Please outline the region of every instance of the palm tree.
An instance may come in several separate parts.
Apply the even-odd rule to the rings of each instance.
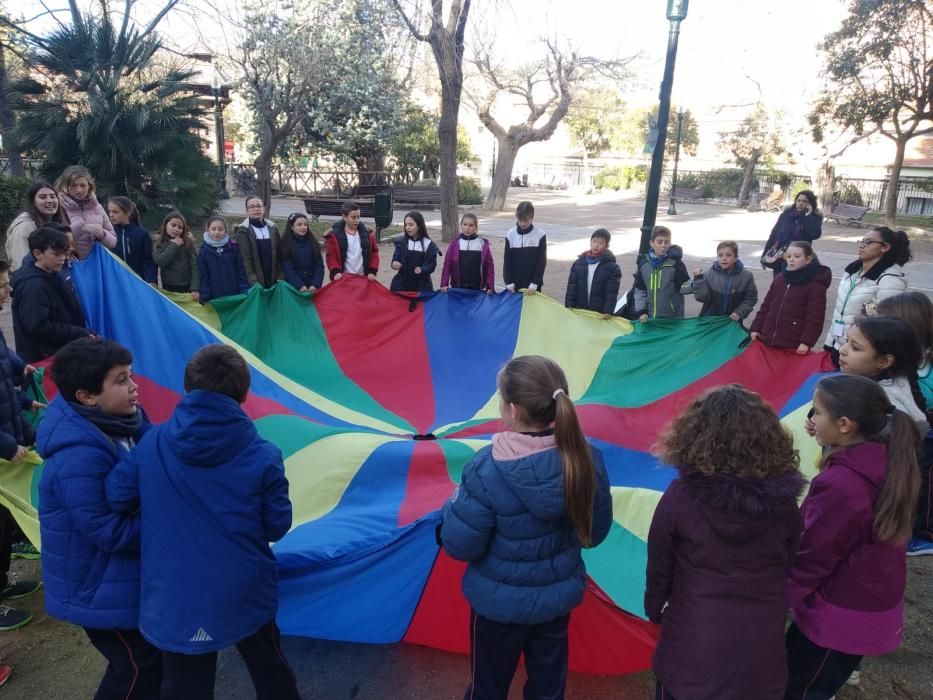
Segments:
[[[102,195],[125,195],[137,203],[142,211],[174,206],[191,218],[201,218],[217,208],[217,168],[204,153],[205,144],[198,131],[204,128],[204,109],[188,88],[193,72],[160,61],[161,40],[154,32],[155,24],[175,2],[170,2],[144,30],[132,26],[125,14],[118,25],[108,10],[95,17],[83,15],[72,3],[72,23],[45,37],[30,37],[30,74],[11,84],[11,106],[18,114],[15,138],[24,152],[45,160],[44,174],[53,179],[68,165],[81,164],[92,170]]]

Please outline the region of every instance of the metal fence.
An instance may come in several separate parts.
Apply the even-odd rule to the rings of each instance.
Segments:
[[[296,166],[273,165],[271,169],[271,186],[274,192],[289,194],[325,195],[337,197],[349,197],[358,185],[382,184],[399,185],[413,184],[417,179],[417,174],[385,171],[361,172],[354,170],[334,170],[308,169]],[[238,194],[248,194],[256,191],[256,169],[254,164],[228,164],[228,187]]]
[[[43,161],[36,159],[22,159],[22,163],[25,177],[29,179],[37,179],[40,175],[41,168]],[[0,176],[12,176],[9,158],[5,156],[0,156]]]

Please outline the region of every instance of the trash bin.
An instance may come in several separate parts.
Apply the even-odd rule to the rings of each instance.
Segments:
[[[393,217],[393,203],[391,190],[385,190],[374,195],[374,217],[377,230],[377,240],[381,240],[381,231],[391,225]]]

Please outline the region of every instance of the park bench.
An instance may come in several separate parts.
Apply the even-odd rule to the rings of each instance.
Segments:
[[[843,203],[840,203],[833,206],[831,213],[826,218],[826,220],[833,219],[840,223],[844,222],[850,224],[861,227],[863,218],[870,208]]]
[[[703,190],[699,188],[692,188],[676,187],[674,190],[674,198],[678,200],[698,200],[702,198]]]
[[[404,187],[393,187],[392,190],[394,205],[402,204],[415,207],[420,206],[438,208],[441,202],[441,196],[440,189],[437,187],[402,186]]]
[[[305,206],[306,212],[311,216],[312,220],[316,220],[321,216],[329,216],[340,217],[342,214],[342,207],[345,200],[343,199],[319,197],[308,197],[303,199]],[[360,214],[362,218],[373,218],[375,214],[374,211],[374,204],[371,202],[359,202]]]
[[[392,189],[390,185],[385,184],[383,185],[360,185],[354,188],[353,193],[353,197],[356,198],[367,199],[372,198],[377,194],[388,191],[391,193]]]

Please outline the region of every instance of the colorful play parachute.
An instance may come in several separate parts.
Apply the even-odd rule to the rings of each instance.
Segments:
[[[590,579],[585,600],[571,618],[571,668],[602,675],[647,669],[657,630],[642,617],[647,533],[655,504],[675,473],[648,453],[657,433],[695,394],[722,383],[739,382],[762,394],[780,413],[790,430],[801,433],[814,382],[829,367],[821,353],[804,357],[751,344],[741,326],[723,318],[632,324],[567,310],[549,297],[450,291],[416,299],[397,296],[359,276],[326,287],[312,299],[283,284],[199,307],[180,295],[163,295],[130,273],[99,245],[89,259],[77,265],[73,275],[93,329],[132,348],[142,401],[154,421],[166,419],[182,392],[183,367],[192,353],[205,344],[223,342],[240,347],[252,366],[252,392],[245,406],[261,434],[278,445],[284,454],[294,509],[294,529],[274,548],[280,564],[280,625],[285,634],[370,643],[410,642],[458,652],[468,652],[468,607],[459,590],[464,566],[440,552],[434,537],[441,504],[450,496],[466,463],[497,428],[496,371],[514,355],[547,354],[564,367],[587,434],[603,452],[613,488],[614,522],[606,543],[584,554]],[[802,464],[813,464],[816,445],[801,439]]]

